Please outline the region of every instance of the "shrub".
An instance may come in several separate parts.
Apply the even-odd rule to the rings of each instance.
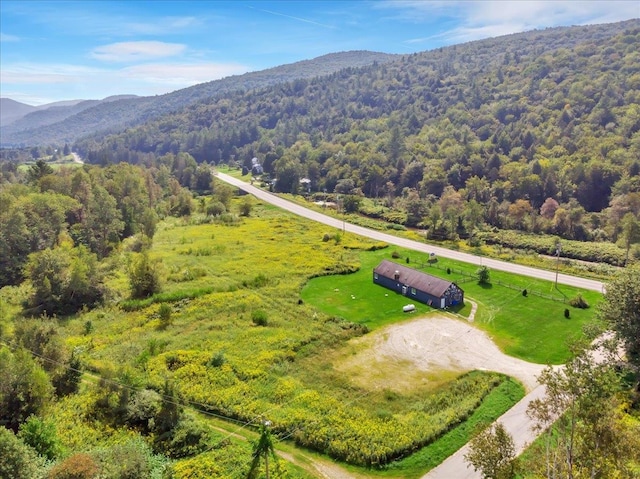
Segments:
[[[588,309],[589,305],[587,301],[583,298],[581,294],[579,294],[568,302],[573,307],[581,309]]]
[[[129,269],[129,280],[131,288],[131,297],[134,299],[143,299],[161,291],[159,268],[153,263],[152,263],[146,253],[142,253],[137,256],[132,263]]]
[[[242,286],[248,288],[260,288],[269,285],[269,278],[263,274],[259,274],[251,280],[242,280]]]
[[[522,291],[522,295],[525,297],[527,297],[528,293],[527,289],[525,289]]]
[[[476,273],[478,278],[478,282],[481,284],[489,284],[490,282],[490,273],[489,269],[485,266],[481,266],[477,271]]]
[[[565,308],[564,313],[564,317],[568,319],[570,318],[570,310],[567,308]]]
[[[77,392],[82,376],[82,364],[78,357],[72,354],[72,355],[68,362],[67,367],[65,367],[61,373],[55,374],[52,378],[52,383],[54,387],[55,393],[59,397],[66,396]]]
[[[241,216],[245,216],[246,217],[250,216],[251,212],[253,208],[253,201],[251,196],[250,195],[246,195],[241,202],[240,206],[240,210]]]
[[[157,392],[148,389],[144,389],[136,392],[126,405],[126,423],[131,426],[136,428],[147,434],[153,429],[155,417],[159,414],[162,402],[161,397]]]
[[[166,303],[162,303],[159,308],[158,312],[160,320],[160,329],[164,329],[170,325],[171,323],[172,309],[170,305]]]
[[[152,452],[148,446],[142,441],[132,441],[127,443],[114,446],[113,447],[96,453],[97,458],[100,462],[102,467],[100,478],[109,479],[137,479],[150,477],[151,473]]]
[[[268,320],[267,313],[262,310],[256,310],[252,312],[252,321],[255,325],[260,326],[267,326]]]
[[[59,464],[52,468],[48,476],[48,479],[93,479],[97,477],[99,470],[99,468],[94,459],[89,455],[85,453],[78,453],[71,456]]]
[[[32,447],[37,453],[50,460],[56,459],[62,452],[62,448],[58,439],[56,432],[55,424],[51,422],[43,420],[36,416],[30,416],[25,423],[21,425],[18,435],[27,445]]]
[[[86,335],[88,335],[94,330],[92,322],[89,320],[87,320],[84,324],[84,334]]]
[[[221,367],[226,361],[223,350],[218,352],[212,355],[207,364],[208,366],[215,367]]]
[[[4,478],[21,479],[31,479],[38,476],[37,471],[38,471],[39,461],[37,454],[32,448],[28,446],[12,432],[4,427],[0,426],[0,477]]]
[[[176,426],[159,442],[156,443],[160,450],[169,457],[174,459],[191,456],[200,453],[206,449],[210,434],[208,429],[205,425],[198,422],[189,416],[183,416]]]
[[[399,259],[401,257],[400,253],[396,252],[398,251],[393,251],[391,255],[391,257],[395,259]]]

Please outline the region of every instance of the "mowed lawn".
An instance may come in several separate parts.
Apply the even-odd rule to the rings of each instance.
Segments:
[[[373,283],[373,268],[383,259],[390,259],[399,263],[458,283],[465,290],[465,297],[478,303],[478,310],[475,317],[475,324],[489,333],[500,348],[507,354],[532,362],[543,364],[560,364],[568,360],[570,342],[582,336],[583,326],[593,320],[597,304],[603,296],[598,293],[560,285],[558,291],[552,282],[491,270],[491,285],[481,285],[469,276],[477,270],[476,266],[440,258],[435,265],[429,265],[427,255],[390,247],[381,250],[360,253],[361,269],[353,274],[315,278],[309,281],[302,290],[302,298],[326,313],[342,317],[350,321],[366,324],[371,330],[434,310],[428,306],[417,302]],[[580,293],[592,307],[584,310],[571,307],[567,301]],[[470,314],[471,307],[468,300],[465,307],[455,312],[466,317]],[[401,307],[410,303],[417,307],[414,313],[404,313]],[[569,309],[570,319],[565,318],[565,309]],[[399,254],[400,258],[392,259],[392,252]],[[527,296],[522,294],[526,288]]]

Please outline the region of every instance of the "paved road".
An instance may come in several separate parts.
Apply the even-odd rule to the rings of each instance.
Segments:
[[[220,179],[250,193],[260,199],[296,214],[330,226],[373,239],[405,248],[426,253],[434,253],[438,256],[477,265],[487,266],[488,268],[551,281],[555,281],[556,276],[555,272],[514,264],[503,261],[477,256],[395,236],[356,225],[319,213],[296,204],[246,183],[231,176],[218,172],[216,176]],[[599,281],[562,274],[557,274],[558,283],[599,292],[604,292],[604,284]]]

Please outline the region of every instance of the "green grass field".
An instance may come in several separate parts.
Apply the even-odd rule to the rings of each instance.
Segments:
[[[75,162],[72,155],[64,156],[57,160],[52,160],[51,156],[40,158],[46,161],[49,166],[55,170],[59,169],[63,167],[67,167],[76,168],[82,166],[82,164]],[[29,162],[21,163],[18,167],[18,171],[25,172],[29,170],[32,165],[35,165],[35,161],[31,161]]]
[[[402,306],[412,301],[418,308],[414,315],[434,310],[373,283],[372,270],[383,259],[392,259],[391,252],[397,252],[402,257],[394,260],[405,265],[406,257],[410,260],[409,266],[458,283],[465,290],[465,296],[477,302],[479,306],[474,324],[488,331],[501,349],[507,354],[532,362],[547,364],[559,364],[568,359],[570,340],[581,336],[583,326],[593,319],[594,307],[601,299],[601,294],[560,285],[558,292],[551,282],[533,279],[491,270],[491,285],[480,285],[468,276],[475,274],[476,266],[440,258],[435,266],[429,266],[427,255],[395,248],[388,249],[360,253],[361,269],[352,275],[315,278],[309,281],[302,292],[302,297],[327,313],[365,324],[372,330],[407,318],[407,313],[402,313]],[[573,308],[561,300],[574,298],[579,292],[592,307],[585,310]],[[468,301],[466,306],[455,312],[466,317],[471,310]],[[564,311],[568,307],[570,311],[570,319],[564,318]],[[521,294],[525,288],[529,292],[526,297]]]

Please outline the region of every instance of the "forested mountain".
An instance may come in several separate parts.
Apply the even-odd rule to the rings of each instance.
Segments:
[[[302,61],[269,69],[209,82],[163,95],[148,97],[125,98],[118,101],[104,102],[71,113],[57,118],[46,116],[46,121],[39,117],[30,116],[23,121],[0,129],[0,145],[5,146],[31,146],[51,144],[61,145],[75,140],[84,135],[107,131],[116,132],[128,127],[155,119],[165,114],[179,110],[195,102],[235,91],[245,91],[303,78],[307,79],[328,74],[349,66],[360,66],[389,61],[394,55],[363,51],[353,51],[325,55],[311,60]]]
[[[439,218],[426,219],[434,203],[443,217],[451,205],[459,214],[472,200],[480,212],[468,213],[498,227],[554,232],[573,239],[617,239],[620,225],[606,231],[605,219],[586,215],[614,205],[617,221],[628,211],[637,211],[640,177],[640,21],[634,20],[616,24],[548,29],[475,42],[402,57],[396,61],[359,68],[348,68],[325,77],[291,82],[260,90],[242,91],[195,104],[181,111],[116,135],[81,140],[75,147],[92,162],[151,161],[155,156],[188,152],[198,162],[250,161],[255,155],[264,162],[265,171],[277,177],[278,191],[295,191],[300,177],[309,177],[314,191],[363,193],[367,197],[408,200],[412,203],[405,224],[438,223]],[[451,204],[440,204],[443,197]]]

